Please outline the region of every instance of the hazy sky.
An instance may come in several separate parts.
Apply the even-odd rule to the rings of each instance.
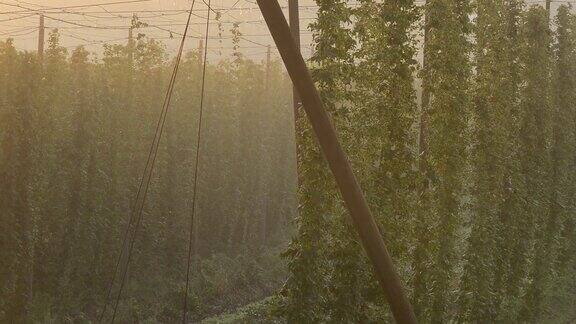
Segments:
[[[79,45],[85,45],[87,49],[97,53],[101,51],[102,43],[126,43],[132,14],[136,13],[142,22],[156,26],[140,29],[138,32],[163,41],[170,52],[174,52],[179,42],[179,35],[175,34],[170,38],[170,31],[182,33],[187,17],[185,10],[189,9],[192,0],[151,0],[134,3],[109,4],[113,2],[125,2],[130,0],[0,0],[0,41],[10,37],[14,38],[17,49],[36,50],[38,37],[39,12],[45,12],[47,32],[53,28],[58,28],[62,36],[62,45],[71,49]],[[240,22],[240,30],[245,37],[241,41],[242,52],[249,57],[257,58],[264,57],[266,45],[273,43],[266,26],[254,0],[212,0],[211,6],[222,13],[221,19],[223,32],[220,38],[216,19],[211,22],[209,46],[209,58],[214,59],[229,55],[231,50],[230,30],[233,22]],[[192,37],[187,40],[187,48],[197,48],[199,38],[203,38],[207,11],[207,7],[202,0],[196,0],[190,33]],[[300,5],[303,54],[309,57],[311,36],[306,27],[316,15],[314,0],[300,0]],[[287,0],[280,0],[281,6],[287,6]],[[70,8],[85,5],[97,6]]]

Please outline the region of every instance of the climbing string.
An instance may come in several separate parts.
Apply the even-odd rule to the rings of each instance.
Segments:
[[[116,276],[120,268],[120,264],[129,241],[129,245],[127,258],[122,275],[119,290],[116,298],[111,322],[113,323],[116,317],[118,306],[125,283],[134,245],[142,219],[144,207],[158,151],[160,141],[164,128],[167,114],[171,100],[175,82],[179,68],[186,38],[190,23],[195,0],[193,0],[191,6],[188,17],[186,26],[183,34],[175,64],[165,96],[160,116],[158,120],[154,137],[149,152],[143,175],[140,181],[135,201],[124,234],[118,258],[116,262],[114,272],[108,287],[105,304],[99,318],[99,323],[103,320],[109,303]],[[134,227],[133,234],[129,240],[130,229]]]
[[[190,278],[190,271],[192,260],[192,255],[194,236],[194,226],[197,197],[198,174],[200,157],[202,126],[204,101],[205,95],[205,86],[209,35],[211,3],[211,0],[208,0],[208,3],[205,2],[209,9],[207,14],[204,44],[205,44],[204,49],[202,65],[202,74],[201,85],[200,102],[198,124],[197,129],[196,156],[194,168],[193,193],[190,220],[190,225],[189,240],[187,264],[186,277],[186,282],[184,294],[184,298],[182,319],[182,323],[186,323],[187,312],[188,308],[188,294]]]

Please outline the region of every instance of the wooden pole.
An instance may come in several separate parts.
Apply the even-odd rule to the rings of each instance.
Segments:
[[[45,32],[44,15],[40,13],[39,18],[39,24],[38,49],[37,47],[38,57],[39,61],[42,61],[43,57],[44,49],[45,36]]]
[[[133,35],[133,28],[132,25],[129,29],[128,34],[128,43],[129,61],[131,66],[133,66],[134,50],[135,47]]]
[[[412,324],[416,322],[412,308],[403,289],[401,281],[395,270],[391,259],[376,223],[373,217],[346,155],[338,141],[336,133],[324,108],[322,101],[303,58],[292,35],[281,8],[277,0],[257,0],[258,4],[285,64],[287,70],[300,96],[321,148],[335,177],[337,184],[361,239],[364,248],[373,265],[376,276],[385,293],[396,322]]]

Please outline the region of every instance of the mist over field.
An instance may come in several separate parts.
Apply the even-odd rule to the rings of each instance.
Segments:
[[[0,0],[0,323],[576,323],[576,59],[576,15],[569,1],[522,0],[279,0],[277,12],[273,0]],[[282,16],[300,15],[301,55],[297,51]],[[285,33],[274,42],[262,14]],[[291,59],[285,67],[278,51]]]

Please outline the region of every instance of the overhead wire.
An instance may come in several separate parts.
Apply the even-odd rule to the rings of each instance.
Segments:
[[[10,36],[11,37],[16,37],[28,35],[38,30],[37,26],[36,28],[26,29],[15,32],[2,33],[1,35],[5,35],[6,34]]]
[[[146,31],[148,37],[154,39],[172,39],[176,36],[183,36],[180,32],[172,30],[177,26],[184,25],[169,17],[187,13],[206,20],[206,15],[197,14],[198,11],[217,12],[218,18],[209,17],[211,21],[218,21],[218,25],[227,24],[252,24],[257,25],[265,22],[261,19],[250,19],[244,20],[240,17],[235,17],[230,13],[240,11],[249,11],[257,9],[254,2],[244,0],[248,7],[239,6],[243,0],[236,0],[231,6],[221,7],[211,7],[201,8],[192,13],[188,10],[184,9],[150,10],[113,10],[105,7],[112,4],[144,2],[140,0],[132,0],[130,1],[119,1],[96,4],[56,7],[40,6],[43,8],[31,8],[20,4],[29,2],[18,1],[19,5],[12,5],[22,9],[18,14],[30,13],[22,17],[10,17],[7,21],[20,19],[42,13],[48,19],[62,24],[50,24],[56,27],[46,26],[46,28],[57,28],[62,30],[83,29],[83,28],[103,31],[112,30],[127,30],[133,27],[128,24],[109,24],[105,22],[99,23],[100,19],[131,19],[132,15],[125,15],[121,13],[143,13],[139,18],[144,24],[138,28],[156,29],[161,32],[169,33],[169,37],[156,36],[161,34]],[[241,40],[253,45],[263,47],[270,45],[269,40],[262,41],[264,36],[269,37],[269,34],[249,33],[238,36]],[[68,33],[61,33],[66,37],[86,42],[78,46],[86,45],[87,46],[106,43],[102,40],[90,41],[89,37],[81,37]],[[82,19],[72,19],[56,17],[55,15],[79,15]],[[317,5],[302,5],[301,10],[317,9]],[[231,35],[220,35],[211,38],[232,39]],[[187,37],[201,39],[201,35],[190,35],[191,31]],[[190,25],[199,25],[204,23],[191,21]],[[229,19],[222,20],[218,17],[226,15]],[[308,29],[303,29],[302,35],[307,34]],[[98,8],[102,11],[89,10],[90,8]],[[302,19],[314,19],[314,17],[302,17]],[[0,0],[0,4],[5,3],[5,0]],[[102,34],[100,38],[107,37]],[[120,39],[114,37],[114,41]],[[79,38],[86,38],[85,41]]]
[[[0,12],[0,14],[17,14],[35,12],[41,11],[45,13],[56,14],[66,14],[64,10],[73,8],[76,6],[46,8],[44,9],[35,9],[13,4],[8,4],[4,2],[0,2],[0,4],[4,4],[17,7],[25,10],[6,12]],[[108,11],[117,14],[147,13],[188,13],[188,9],[141,9],[139,10],[122,10]],[[259,10],[259,7],[227,7],[217,8],[211,7],[211,9],[200,9],[195,11],[200,12],[209,10],[215,13],[222,11],[220,14],[234,11]],[[302,10],[318,9],[318,5],[303,5],[299,7]],[[96,7],[104,5],[110,5],[114,3],[110,3],[106,4],[95,4],[83,6],[84,7]],[[102,11],[81,11],[84,13],[94,14],[103,13]],[[137,2],[152,1],[150,0],[134,0]],[[288,9],[288,6],[282,6],[281,9]],[[357,3],[351,5],[357,6]]]
[[[13,21],[27,18],[32,16],[36,16],[37,14],[35,13],[31,13],[33,14],[29,14],[17,17],[8,18],[0,20],[0,22]]]
[[[35,26],[33,26],[29,27],[17,28],[1,32],[0,31],[0,35],[10,35],[14,33],[18,33],[30,30],[36,30],[39,28]]]
[[[123,38],[118,38],[112,39],[93,41],[85,40],[86,42],[80,45],[65,46],[65,48],[70,49],[74,49],[74,48],[90,46],[95,45],[105,45],[121,41],[125,41],[128,37],[121,37]],[[71,35],[67,35],[67,36],[81,40],[79,37],[75,37]]]
[[[49,16],[45,16],[47,19],[61,22],[82,28],[86,28],[104,30],[126,30],[130,28],[130,26],[124,25],[112,25],[102,26],[90,25],[76,22],[68,20]],[[148,23],[143,21],[144,25],[137,28],[153,28],[170,33],[171,35],[175,35],[182,36],[183,34],[164,27],[162,26],[171,26],[184,25],[182,24],[177,24],[161,25]],[[247,37],[267,37],[270,35],[265,33],[263,34],[243,34],[238,37],[243,40],[252,44],[260,46],[265,47],[269,45],[249,38]],[[197,39],[201,38],[199,35],[188,35],[185,37],[191,38],[195,38]],[[212,38],[216,38],[229,39],[233,36],[228,36],[224,37],[220,36],[215,36]],[[164,38],[158,37],[152,37],[159,40]],[[310,34],[306,31],[303,31],[302,34]],[[64,29],[70,28],[68,27],[58,27]]]
[[[81,27],[95,29],[107,29],[105,30],[114,29],[125,29],[125,27],[120,28],[116,27],[106,26],[97,26],[74,22],[66,20],[45,15],[44,17],[47,19],[61,22]]]
[[[34,3],[26,2],[28,1],[19,0],[15,0],[18,4],[22,3],[28,5],[30,5],[38,7],[42,7],[46,8],[47,6],[42,5]]]
[[[183,24],[169,17],[187,13],[202,19],[208,18],[212,21],[218,21],[218,25],[229,24],[252,24],[257,25],[265,23],[263,19],[248,19],[244,20],[240,17],[235,17],[232,12],[257,10],[255,3],[244,0],[248,7],[240,6],[243,0],[236,0],[231,6],[221,7],[214,7],[211,3],[210,7],[200,8],[191,13],[189,10],[183,9],[153,10],[113,10],[105,7],[101,4],[94,4],[86,6],[88,10],[69,8],[76,6],[33,8],[28,8],[32,15],[42,12],[46,18],[61,24],[51,24],[45,28],[56,28],[61,30],[64,37],[69,37],[73,43],[83,42],[77,46],[90,46],[106,43],[105,37],[114,42],[119,41],[127,38],[111,38],[107,35],[100,34],[95,41],[90,41],[91,35],[82,36],[64,30],[85,29],[99,30],[104,33],[109,30],[127,30],[131,28],[131,24],[109,24],[105,22],[99,23],[100,19],[130,19],[134,16],[121,13],[141,13],[139,20],[144,24],[137,28],[155,29],[159,31],[169,33],[168,37],[164,37],[161,33],[154,33],[151,29],[145,33],[150,39],[167,40],[183,35],[179,32],[172,29]],[[259,47],[264,48],[270,45],[271,40],[266,38],[271,35],[256,32],[239,35],[239,39],[254,48]],[[210,39],[217,39],[228,40],[234,37],[226,34],[210,37]],[[73,15],[81,17],[77,19],[61,18],[54,15]],[[189,38],[201,39],[202,35],[193,35],[191,30],[187,36]],[[316,8],[315,5],[300,6],[304,10]],[[205,14],[198,14],[199,11],[206,11],[211,13],[210,18]],[[191,21],[189,25],[199,25],[204,23]],[[100,11],[90,10],[90,7],[99,7]],[[308,34],[308,30],[303,28],[302,35]],[[219,17],[215,18],[211,15],[216,11]],[[302,19],[314,19],[314,17],[302,17]],[[229,19],[220,19],[224,14]],[[239,48],[249,48],[244,45]],[[71,48],[75,46],[67,46]]]
[[[2,12],[0,14],[7,14],[22,13],[26,11],[37,11],[50,10],[73,9],[84,8],[104,6],[113,5],[123,4],[136,3],[148,2],[153,0],[129,0],[125,1],[121,1],[102,3],[96,4],[78,5],[58,7],[50,7],[42,6],[34,4],[34,5],[39,6],[46,9],[38,9],[38,10],[25,7],[18,4],[14,4],[2,2],[0,4],[12,7],[20,8],[25,10]]]
[[[130,25],[109,25],[101,26],[87,25],[77,20],[63,19],[59,19],[47,18],[57,21],[63,22],[69,24],[75,25],[79,27],[86,28],[100,29],[103,27],[107,27],[104,29],[120,29],[124,30],[130,28]],[[180,26],[184,26],[187,24],[177,23],[151,23],[147,21],[142,20],[142,22],[147,24],[137,28],[146,28],[148,24],[151,27],[165,27]],[[240,24],[247,23],[264,23],[260,20],[248,20],[240,22],[228,21],[224,21],[219,23],[226,24]],[[189,25],[203,25],[205,24],[196,22]],[[301,28],[302,31],[307,31],[307,28]],[[263,33],[257,35],[266,35],[271,36],[268,34]],[[212,22],[216,20],[211,19]],[[63,28],[61,27],[54,27],[57,28]],[[44,17],[50,17],[49,15]],[[307,19],[313,19],[312,17]]]
[[[241,0],[237,0],[231,7],[227,8],[220,13],[222,15],[223,15],[229,12],[235,8],[236,8],[236,7]],[[242,9],[244,8],[239,8]]]
[[[48,19],[60,22],[80,28],[88,28],[98,30],[122,30],[130,28],[130,26],[101,25],[96,22],[92,21],[89,24],[81,22],[58,18],[50,16],[44,16]],[[171,38],[175,35],[181,36],[182,34],[174,31],[170,28],[165,28],[163,24],[156,24],[151,22],[147,22],[141,19],[146,25],[139,28],[152,28],[169,33]],[[205,9],[213,12],[218,12],[220,16],[228,13],[233,10],[250,10],[255,8],[239,8],[235,7],[241,2],[238,0],[230,7],[226,8],[219,8],[218,11],[211,6],[210,9]],[[248,37],[270,36],[267,34],[262,35],[244,35],[240,36],[241,39],[252,44],[260,46],[269,46],[256,40],[249,39]],[[106,19],[107,17],[90,16],[92,15],[85,12],[62,11],[57,13],[64,14],[70,14],[79,15],[83,17],[92,17],[98,19]],[[263,23],[263,20],[250,20],[248,21],[219,21],[219,24],[252,23],[256,24]],[[128,19],[129,17],[120,15],[103,7],[99,7],[105,12],[99,12],[123,19]],[[18,7],[28,9],[33,12],[45,12],[44,10],[27,8],[23,6],[18,6]],[[147,12],[162,12],[162,15],[166,15],[166,11],[154,10],[155,11],[147,10]],[[173,15],[188,12],[185,10],[179,10]],[[66,7],[59,7],[63,10],[67,8],[76,7],[74,6],[70,6]],[[173,27],[179,24],[169,24],[168,27]],[[90,7],[100,6],[98,4],[90,5]],[[72,27],[58,27],[64,29],[69,29]],[[201,18],[206,18],[196,14],[192,14]],[[188,36],[194,38],[200,38],[200,36]],[[54,9],[57,7],[52,7],[50,9]]]
[[[105,3],[81,5],[54,7],[41,6],[45,9],[34,9],[16,4],[12,4],[4,2],[0,2],[0,4],[20,8],[25,10],[0,12],[0,15],[5,14],[16,14],[36,12],[42,12],[52,14],[67,14],[66,9],[71,9],[90,8],[114,5],[119,4],[126,4],[153,1],[151,0],[132,0],[128,1],[109,2]],[[168,9],[160,10],[148,9],[150,10],[142,9],[140,10],[121,10],[115,11],[105,10],[108,12],[117,14],[126,13],[130,14],[135,13],[175,13],[179,14],[189,12],[185,9]],[[217,8],[211,7],[210,11],[218,12],[222,15],[231,11],[258,10],[258,6],[244,7],[235,7],[240,0],[239,0],[231,7],[227,7]],[[318,5],[302,5],[298,7],[302,10],[318,9]],[[576,0],[549,0],[550,2],[557,3],[575,3]],[[528,0],[524,3],[529,4],[544,3],[548,0]],[[100,11],[84,11],[81,13],[90,14],[100,14],[104,12]],[[415,0],[415,4],[425,4],[426,0]],[[351,6],[359,6],[360,2],[347,3]],[[286,9],[288,8],[285,4],[281,9]],[[249,3],[255,3],[250,1],[245,1]],[[201,9],[197,11],[205,11]]]

